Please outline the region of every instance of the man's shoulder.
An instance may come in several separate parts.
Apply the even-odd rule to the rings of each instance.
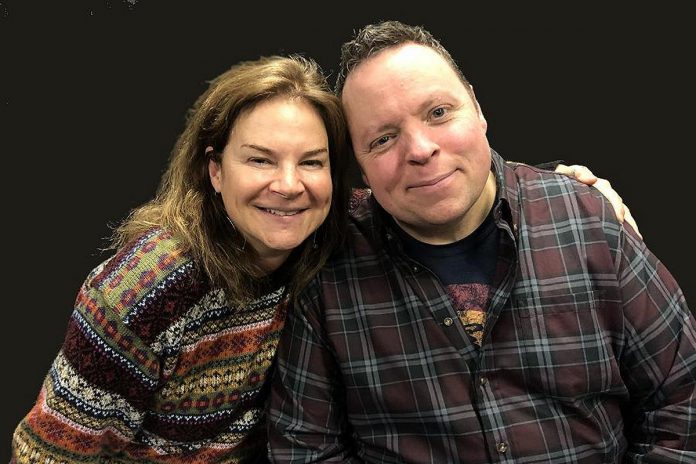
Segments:
[[[528,223],[537,225],[563,222],[567,222],[575,227],[587,226],[588,221],[600,224],[602,229],[616,230],[619,224],[613,209],[606,198],[595,188],[585,184],[567,175],[523,163],[506,161],[503,169],[505,173],[504,180],[507,195],[525,216]]]
[[[371,190],[367,188],[354,188],[351,193],[349,205],[349,215],[347,239],[345,245],[334,252],[323,268],[318,278],[326,278],[331,281],[335,273],[341,274],[348,268],[367,266],[366,262],[374,263],[377,256],[382,254],[386,246],[384,237],[387,233],[388,227],[384,222],[389,220],[386,213],[381,209],[372,196]]]
[[[521,179],[547,179],[551,180],[555,179],[557,180],[572,179],[572,178],[564,174],[556,172],[547,165],[541,166],[532,165],[518,161],[511,161],[505,160],[504,167],[514,172],[517,177]]]
[[[370,188],[352,188],[349,200],[348,211],[351,218],[359,218],[373,214],[373,206],[371,201],[372,193]]]
[[[381,208],[373,197],[372,189],[366,188],[354,188],[351,193],[348,210],[349,218],[349,237],[364,237],[371,240],[378,237],[388,214]]]
[[[518,188],[523,192],[534,192],[539,195],[579,195],[591,197],[595,201],[600,200],[604,197],[594,188],[583,183],[570,176],[547,169],[515,161],[507,161],[504,163],[505,177],[505,181],[507,189],[514,188]]]

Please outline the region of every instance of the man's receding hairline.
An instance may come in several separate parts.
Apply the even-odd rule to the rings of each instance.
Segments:
[[[346,68],[346,74],[344,76],[340,94],[338,96],[343,102],[343,95],[350,76],[363,64],[377,57],[383,53],[392,50],[396,50],[411,45],[430,50],[447,64],[447,65],[455,74],[462,83],[474,101],[473,87],[469,81],[464,77],[462,72],[452,58],[449,59],[433,47],[410,39],[409,41],[393,44],[375,51],[367,56],[350,68]]]

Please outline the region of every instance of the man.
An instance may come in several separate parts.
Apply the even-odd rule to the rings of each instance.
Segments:
[[[696,462],[696,333],[694,321],[676,282],[630,227],[620,224],[606,200],[595,190],[556,173],[505,161],[487,145],[485,120],[471,88],[446,50],[427,32],[395,21],[365,27],[344,47],[337,89],[343,102],[355,155],[372,193],[354,206],[348,247],[329,263],[291,314],[279,348],[278,375],[274,381],[270,414],[270,447],[278,462],[543,463]]]

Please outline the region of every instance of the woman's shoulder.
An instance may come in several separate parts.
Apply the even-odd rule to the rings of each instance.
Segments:
[[[92,280],[108,279],[111,274],[132,275],[143,273],[166,274],[176,268],[190,264],[191,260],[189,256],[183,252],[178,240],[172,234],[161,228],[154,228],[137,236],[121,247],[108,259],[92,272]]]
[[[177,239],[168,232],[160,228],[154,228],[138,236],[117,250],[115,254],[101,264],[90,273],[82,290],[100,299],[102,303],[120,313],[129,313],[134,310],[140,313],[151,307],[160,307],[172,301],[191,303],[201,297],[208,289],[205,279],[189,255],[183,251]]]

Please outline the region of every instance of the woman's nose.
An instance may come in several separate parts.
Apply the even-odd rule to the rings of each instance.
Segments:
[[[295,166],[291,167],[285,167],[278,170],[276,177],[272,182],[270,186],[271,191],[280,195],[286,198],[294,197],[304,192],[305,188],[300,175]]]

